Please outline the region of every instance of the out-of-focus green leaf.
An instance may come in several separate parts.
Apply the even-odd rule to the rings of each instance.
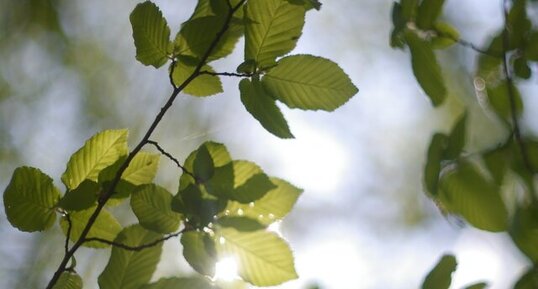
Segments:
[[[253,21],[246,23],[245,32],[245,60],[254,60],[259,68],[263,68],[273,66],[277,57],[283,56],[291,51],[295,46],[302,32],[306,10],[304,6],[292,4],[288,1],[276,0],[251,0],[246,3],[245,10],[245,17]]]
[[[107,240],[113,240],[121,230],[121,226],[111,213],[103,209],[98,216],[86,237],[87,238],[91,238],[95,237]],[[88,209],[70,213],[69,218],[71,224],[70,241],[76,242],[79,238],[90,217],[96,209],[93,207]],[[85,242],[83,246],[94,248],[105,248],[111,245],[95,241],[90,242]],[[69,226],[68,218],[65,215],[60,222],[60,227],[66,236]]]
[[[524,79],[528,79],[532,76],[532,72],[527,62],[527,59],[523,57],[519,57],[515,59],[513,63],[515,75],[519,77]]]
[[[63,272],[57,282],[54,286],[53,289],[82,289],[83,287],[83,283],[82,279],[78,274],[70,272]]]
[[[511,119],[511,114],[512,114],[510,102],[510,98],[513,97],[515,102],[516,114],[519,116],[523,110],[523,103],[518,88],[512,84],[509,88],[507,81],[503,81],[496,86],[487,86],[487,95],[489,103],[493,110],[502,118],[506,120]],[[509,94],[509,89],[513,93]]]
[[[400,2],[402,9],[402,16],[406,21],[413,20],[414,20],[417,13],[418,8],[419,0],[401,0]]]
[[[531,268],[526,272],[522,275],[515,285],[513,289],[534,289],[538,288],[538,268],[534,267],[536,268]]]
[[[239,231],[246,232],[261,230],[267,227],[256,220],[248,217],[230,216],[225,216],[220,218],[219,218],[217,222],[220,226],[225,227],[230,227],[234,228]]]
[[[440,66],[438,64],[432,47],[430,43],[420,38],[414,33],[410,31],[406,31],[405,38],[409,46],[411,53],[411,59],[413,72],[417,80],[424,91],[430,98],[434,106],[438,106],[443,102],[446,97],[447,92],[442,75]]]
[[[447,145],[446,150],[444,154],[445,159],[449,159],[450,160],[458,158],[463,150],[465,143],[466,139],[465,135],[466,129],[467,113],[464,113],[459,119],[456,123],[449,135],[447,141]]]
[[[51,227],[55,220],[56,216],[54,208],[60,198],[60,194],[57,188],[53,184],[53,180],[47,175],[38,169],[30,167],[18,167],[14,172],[9,184],[4,192],[3,199],[7,218],[11,224],[19,230],[29,232],[46,230]]]
[[[496,184],[499,186],[501,185],[504,179],[505,174],[510,166],[511,161],[510,154],[510,145],[503,145],[503,146],[486,151],[483,155],[483,158],[485,162],[486,166],[491,174]]]
[[[276,103],[275,99],[268,95],[259,81],[255,77],[252,82],[247,79],[243,79],[239,84],[239,88],[241,93],[241,101],[249,113],[268,131],[274,135],[281,138],[294,138],[283,115]]]
[[[430,29],[436,21],[442,11],[442,7],[444,3],[444,0],[422,0],[418,8],[418,10],[416,22],[419,28],[426,29]]]
[[[403,18],[402,12],[402,8],[401,4],[397,2],[393,2],[391,13],[393,25],[393,29],[391,33],[390,40],[390,44],[392,48],[404,48],[405,42],[403,35],[403,31],[406,25],[406,19]]]
[[[137,217],[140,223],[144,228],[160,233],[172,233],[178,229],[180,222],[180,215],[171,209],[172,195],[165,189],[154,184],[147,184],[149,185],[144,185],[138,190],[132,194],[130,203],[133,211]]]
[[[349,100],[358,90],[344,71],[335,63],[327,59],[322,58],[309,55],[294,55],[283,58],[278,61],[278,65],[272,69],[263,77],[262,82],[268,93],[273,97],[281,101],[291,108],[298,108],[306,110],[319,110],[332,111],[339,107]]]
[[[438,189],[439,176],[441,169],[441,162],[443,159],[448,140],[446,135],[438,133],[435,133],[433,137],[428,149],[426,164],[424,170],[424,182],[427,192],[431,195],[436,197]]]
[[[528,207],[519,207],[514,215],[511,227],[509,231],[514,242],[521,251],[533,262],[538,262],[538,208],[530,206]]]
[[[525,49],[526,57],[530,60],[534,61],[538,61],[538,31],[532,31],[529,36],[526,48]]]
[[[477,169],[475,166],[469,163],[461,163],[457,168],[443,175],[440,181],[441,192],[439,193],[440,200],[449,211],[460,215],[476,228],[488,231],[497,232],[506,230],[508,223],[508,213],[500,194],[500,188],[494,183],[485,178]]]
[[[133,31],[133,36],[136,49],[136,58],[145,65],[151,65],[157,68],[167,62],[168,50],[170,39],[170,30],[167,23],[158,7],[154,3],[147,1],[137,5],[131,14],[130,19]]]
[[[433,37],[431,41],[432,47],[434,49],[444,49],[449,47],[455,44],[460,37],[459,33],[456,28],[449,24],[444,22],[437,22],[433,24],[433,29],[437,32],[437,36]]]
[[[491,39],[490,43],[487,49],[488,54],[481,54],[478,59],[478,65],[477,76],[483,79],[487,84],[500,82],[503,76],[502,57],[496,57],[497,55],[501,56],[503,49],[503,41],[502,32]]]
[[[120,158],[128,153],[127,140],[128,131],[124,128],[119,130],[106,130],[98,133],[85,142],[84,146],[72,155],[67,165],[66,171],[62,174],[62,180],[68,189],[72,190],[76,188],[85,180],[98,181],[98,175],[103,169],[115,163]]]
[[[444,255],[436,265],[429,273],[426,277],[422,285],[421,289],[448,289],[452,281],[452,273],[456,270],[457,264],[456,258],[452,255]]]
[[[209,152],[205,146],[201,146],[197,151],[196,157],[193,164],[193,168],[195,176],[199,178],[203,181],[207,180],[211,178],[214,172],[214,164],[211,156]]]
[[[526,10],[527,9],[526,4],[527,0],[512,0],[512,6],[508,14],[507,23],[508,27],[509,45],[511,49],[521,48],[523,46],[526,37],[532,26],[532,24],[528,17]]]
[[[100,187],[96,182],[89,180],[85,180],[75,189],[67,192],[62,198],[58,204],[58,206],[68,211],[78,211],[90,208],[96,204],[97,199]]]
[[[215,241],[219,258],[234,258],[238,264],[239,275],[246,281],[257,286],[274,286],[298,277],[294,266],[292,253],[287,243],[277,235],[266,231],[240,232],[232,228],[221,228],[215,234]]]
[[[222,84],[218,76],[207,74],[200,74],[187,85],[182,92],[193,96],[202,97],[214,95],[223,92]],[[179,86],[193,74],[199,61],[190,57],[179,57],[179,61],[173,66],[172,79],[175,85]],[[214,73],[213,68],[206,64],[202,66],[201,71]]]
[[[488,285],[488,283],[484,282],[480,282],[478,283],[469,285],[464,288],[465,289],[485,289]]]
[[[163,243],[161,242],[152,247],[146,248],[140,251],[129,251],[115,246],[112,250],[111,255],[108,263],[98,279],[99,289],[138,289],[143,285],[149,282],[160,259]],[[114,241],[114,242],[134,247],[140,246],[156,240],[162,237],[162,235],[146,230],[138,225],[133,225],[123,229]]]
[[[173,277],[171,278],[160,278],[157,282],[144,285],[140,289],[198,289],[219,289],[215,286],[206,278],[193,277],[185,278],[181,278]]]
[[[188,263],[199,273],[211,277],[213,277],[215,273],[215,264],[217,261],[217,255],[214,241],[207,233],[199,231],[190,231],[182,234],[181,241],[183,248],[183,254]]]
[[[315,9],[319,11],[321,9],[322,3],[317,0],[286,0],[289,2],[293,4],[299,5],[303,5],[304,6],[306,10]]]

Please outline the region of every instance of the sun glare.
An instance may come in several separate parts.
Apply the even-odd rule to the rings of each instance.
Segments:
[[[238,267],[237,263],[233,257],[226,257],[216,263],[215,268],[215,274],[214,279],[218,281],[230,281],[234,280],[238,278]]]

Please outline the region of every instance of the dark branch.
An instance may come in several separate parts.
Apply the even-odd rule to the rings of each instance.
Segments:
[[[152,140],[148,140],[147,143],[152,145],[155,146],[158,151],[165,156],[175,163],[183,172],[191,176],[192,178],[196,180],[196,176],[185,168],[186,167],[182,166],[180,162],[173,156],[162,148],[158,143],[158,142]]]
[[[458,37],[454,37],[453,35],[445,33],[435,30],[435,34],[436,33],[438,37],[443,37],[441,38],[449,39],[455,42],[463,47],[469,48],[481,54],[497,58],[502,58],[503,54],[500,52],[486,50],[481,48],[469,41],[462,39]]]
[[[83,241],[85,242],[91,242],[93,241],[102,243],[106,244],[126,250],[131,251],[140,251],[157,245],[167,240],[178,236],[187,231],[184,229],[180,231],[179,232],[167,235],[159,239],[157,239],[148,243],[137,246],[132,246],[120,243],[96,237],[87,238]]]
[[[201,71],[200,74],[201,75],[203,74],[215,76],[223,76],[242,77],[250,77],[254,75],[255,74],[249,73],[239,73],[221,72],[217,72],[205,71]]]
[[[66,235],[66,238],[64,246],[65,253],[66,255],[69,251],[69,243],[71,234],[72,226],[72,222],[70,218],[70,215],[66,212],[64,212],[64,216],[68,224]]]

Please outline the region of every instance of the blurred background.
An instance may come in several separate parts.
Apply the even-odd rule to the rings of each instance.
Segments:
[[[360,91],[354,98],[333,113],[299,111],[282,107],[296,140],[280,140],[265,131],[241,105],[236,78],[223,79],[225,93],[207,98],[180,96],[157,130],[154,139],[180,160],[207,139],[225,143],[234,158],[255,161],[269,174],[283,178],[305,190],[296,207],[279,227],[293,249],[300,278],[277,288],[304,288],[351,289],[372,288],[395,289],[418,288],[426,274],[444,253],[454,253],[459,263],[451,288],[460,288],[475,281],[488,281],[492,289],[508,289],[528,265],[505,234],[487,233],[468,227],[459,219],[442,215],[422,190],[422,169],[431,135],[437,131],[447,132],[466,106],[470,112],[469,136],[466,150],[470,152],[496,145],[506,136],[495,117],[481,108],[475,96],[472,80],[476,56],[474,51],[456,46],[438,53],[451,96],[441,108],[434,109],[416,82],[411,70],[409,52],[389,48],[391,0],[326,0],[321,10],[308,12],[303,35],[293,53],[305,53],[323,56],[337,62],[349,75]],[[129,16],[137,1],[0,0],[0,189],[5,189],[15,167],[26,165],[38,167],[54,178],[57,186],[63,188],[59,180],[69,156],[97,131],[112,128],[129,128],[131,146],[137,142],[171,92],[166,69],[156,70],[136,62]],[[63,239],[58,226],[48,232],[31,234],[20,232],[10,226],[2,209],[0,216],[0,288],[44,288],[63,254]],[[442,17],[456,26],[464,39],[483,47],[502,25],[501,1],[448,0]],[[78,252],[78,271],[85,279],[85,288],[97,288],[96,277],[105,266],[110,251],[83,249]],[[189,275],[192,271],[182,258],[179,240],[173,239],[165,243],[166,253],[154,277]],[[520,84],[526,108],[523,120],[524,132],[538,134],[538,114],[537,79],[533,78]],[[194,8],[196,0],[155,0],[175,34]],[[163,157],[157,181],[174,193],[180,171]],[[243,58],[241,41],[233,55],[214,64],[217,71],[234,71]],[[123,205],[113,210],[124,225],[135,222],[134,215]],[[538,11],[530,11],[530,19],[537,19]]]

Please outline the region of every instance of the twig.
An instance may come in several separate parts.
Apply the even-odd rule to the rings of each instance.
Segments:
[[[246,0],[241,0],[237,5],[231,8],[220,31],[218,32],[205,53],[200,59],[200,61],[190,76],[180,85],[175,88],[165,104],[157,115],[144,136],[135,148],[129,154],[126,159],[118,170],[110,185],[104,194],[99,198],[98,203],[94,211],[88,220],[78,239],[63,258],[61,262],[45,289],[52,289],[59,279],[61,275],[66,269],[67,263],[74,254],[83,243],[90,230],[104,206],[113,193],[120,180],[122,175],[133,159],[147,142],[167,111],[171,107],[179,93],[193,80],[199,75],[202,68],[205,64],[210,55],[228,29],[234,13],[244,4]]]
[[[444,38],[449,39],[464,47],[469,48],[481,54],[497,58],[499,58],[503,57],[503,54],[499,52],[493,51],[485,50],[479,47],[471,42],[449,34],[441,32],[442,31],[435,30],[435,33],[440,37]]]
[[[203,74],[215,76],[223,76],[242,77],[250,77],[254,75],[255,74],[249,73],[240,73],[222,72],[216,72],[206,71],[202,71],[200,72],[201,76]]]
[[[173,58],[172,61],[170,65],[169,78],[171,84],[174,89],[177,89],[177,87],[174,82],[173,77],[173,73],[175,68],[176,62],[175,58],[174,60]]]
[[[71,234],[72,226],[72,222],[70,218],[70,215],[66,212],[64,212],[64,216],[68,224],[66,235],[66,238],[64,246],[65,253],[66,255],[69,251],[69,243]]]
[[[96,237],[87,238],[83,241],[86,242],[93,242],[91,241],[100,242],[106,244],[123,249],[129,251],[140,251],[144,249],[152,247],[160,243],[172,238],[176,237],[185,232],[186,232],[186,229],[184,229],[180,231],[179,232],[167,235],[166,236],[159,239],[157,239],[148,243],[137,246],[132,246],[100,238]]]
[[[158,142],[152,140],[148,140],[147,143],[148,144],[155,146],[158,151],[165,156],[175,163],[183,172],[191,176],[192,178],[196,180],[196,176],[185,168],[185,167],[181,165],[179,161],[173,156],[162,148],[158,143]]]

